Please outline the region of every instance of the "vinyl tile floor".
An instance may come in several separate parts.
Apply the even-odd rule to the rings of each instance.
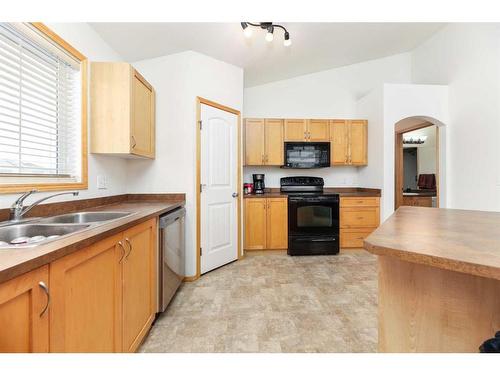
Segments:
[[[375,352],[377,348],[377,274],[376,257],[363,250],[349,250],[333,256],[290,257],[284,252],[274,252],[267,254],[254,254],[247,252],[247,257],[203,275],[198,281],[183,284],[165,312],[160,314],[140,349],[141,352],[350,352]]]

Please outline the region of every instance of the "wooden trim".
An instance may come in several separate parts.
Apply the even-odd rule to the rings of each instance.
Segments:
[[[186,281],[196,281],[201,275],[201,258],[200,254],[201,240],[201,197],[199,187],[201,183],[201,134],[199,124],[201,117],[201,104],[203,104],[237,115],[237,131],[238,135],[237,160],[237,187],[238,191],[237,206],[237,238],[238,242],[237,247],[237,260],[242,259],[241,229],[242,225],[241,220],[242,189],[241,176],[242,165],[241,150],[241,130],[242,126],[241,121],[241,113],[237,110],[198,96],[196,100],[196,183],[195,187],[196,191],[196,275],[183,278]]]
[[[394,210],[398,209],[402,204],[403,200],[403,194],[402,192],[404,175],[403,164],[403,134],[432,126],[436,126],[436,208],[440,208],[439,195],[439,148],[439,126],[429,122],[425,122],[405,129],[399,129],[395,126],[395,194],[394,199],[395,205]]]
[[[29,24],[35,28],[43,34],[50,40],[54,42],[68,52],[75,58],[80,61],[87,60],[87,58],[81,53],[57,34],[49,28],[44,24],[40,22],[32,22]]]
[[[55,43],[81,62],[81,74],[82,90],[81,94],[82,98],[81,109],[81,143],[82,153],[81,158],[82,162],[81,169],[81,181],[64,183],[60,182],[48,183],[35,183],[5,184],[0,184],[0,193],[10,193],[23,192],[27,190],[35,188],[41,191],[81,190],[88,189],[88,128],[88,74],[88,62],[86,57],[42,23],[34,21],[31,25],[43,34],[49,39]]]

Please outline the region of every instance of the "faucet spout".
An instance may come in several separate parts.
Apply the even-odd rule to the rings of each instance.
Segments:
[[[25,214],[30,211],[30,210],[44,201],[51,198],[62,195],[71,194],[74,196],[80,195],[78,191],[66,192],[59,193],[48,196],[40,199],[36,201],[30,205],[26,207],[23,204],[24,200],[30,195],[38,191],[34,189],[21,195],[11,207],[10,212],[10,220],[14,221],[18,221],[22,219]]]

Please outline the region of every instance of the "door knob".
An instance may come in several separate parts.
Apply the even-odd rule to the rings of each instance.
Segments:
[[[238,197],[238,193],[237,192],[233,192],[235,193],[232,193],[232,197],[234,198]]]

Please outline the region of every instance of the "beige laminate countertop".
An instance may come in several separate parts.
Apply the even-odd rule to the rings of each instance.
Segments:
[[[144,221],[175,209],[185,204],[184,200],[173,200],[160,202],[153,201],[135,202],[124,202],[89,208],[81,211],[118,211],[131,212],[131,215],[118,219],[106,222],[92,224],[87,228],[83,230],[56,240],[30,248],[6,249],[0,249],[0,283],[37,268],[94,243],[104,238],[115,234]]]
[[[475,211],[418,207],[405,207],[400,208],[364,241],[364,248],[373,254],[392,256],[405,261],[422,264],[444,269],[500,280],[500,213],[496,212]]]
[[[381,197],[381,189],[363,188],[331,187],[325,187],[323,190],[324,193],[337,194],[341,197]],[[252,194],[244,195],[244,198],[262,198],[285,197],[289,195],[286,193],[281,193],[279,188],[266,188],[264,194]]]

